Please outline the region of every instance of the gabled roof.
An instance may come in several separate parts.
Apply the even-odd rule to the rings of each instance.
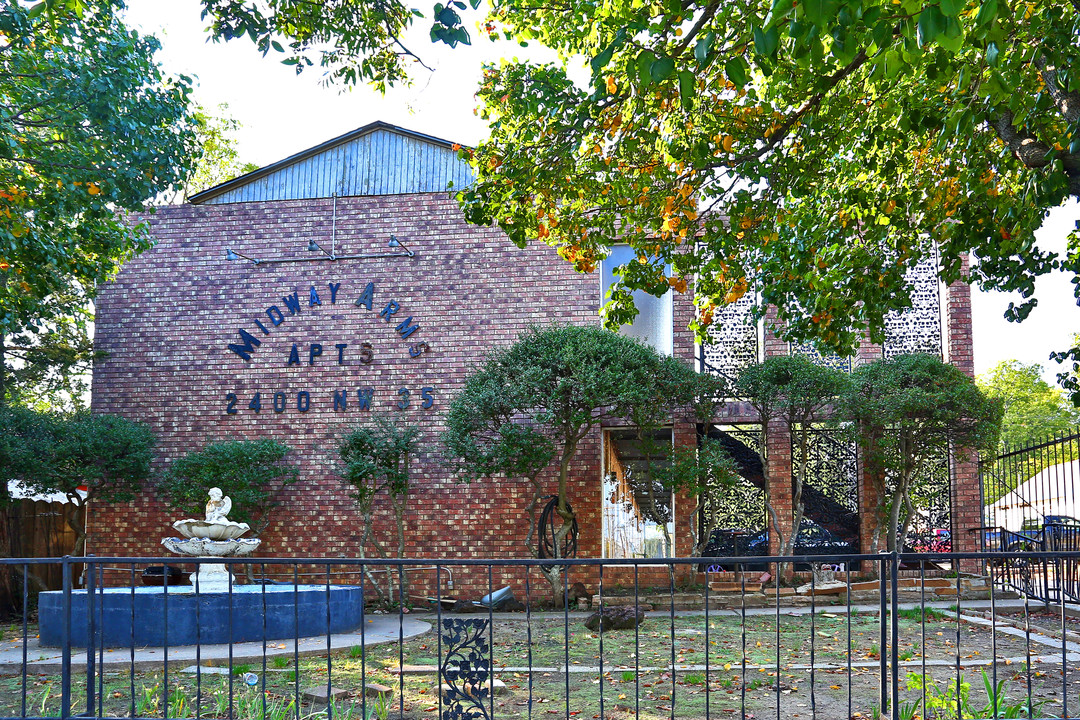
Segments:
[[[332,196],[401,194],[445,191],[451,181],[456,189],[468,185],[472,179],[471,170],[459,158],[448,141],[382,122],[376,121],[281,160],[191,196],[188,200],[193,204],[216,204],[273,200],[319,198]]]

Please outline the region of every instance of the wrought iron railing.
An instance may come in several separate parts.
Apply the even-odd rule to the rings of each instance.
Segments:
[[[202,560],[115,557],[0,559],[1,579],[18,587],[21,601],[0,629],[0,718],[86,717],[239,718],[453,718],[847,718],[1073,717],[1080,702],[1080,623],[1064,604],[1047,606],[1002,590],[1000,570],[1021,558],[1040,568],[1080,564],[1080,548],[1017,552],[752,558],[777,573],[777,562],[809,563],[816,569],[778,585],[760,572],[698,573],[698,567],[740,567],[745,558],[538,561],[522,559],[227,559],[236,581],[222,592],[203,592],[199,584],[142,587],[142,572],[151,565],[162,582],[175,575],[167,567],[196,567]],[[59,565],[64,584],[53,594],[34,592],[34,565]],[[381,607],[374,584],[390,581],[395,591],[382,596],[411,602]],[[989,567],[992,576],[943,574],[941,568]],[[857,559],[870,573],[824,571]]]

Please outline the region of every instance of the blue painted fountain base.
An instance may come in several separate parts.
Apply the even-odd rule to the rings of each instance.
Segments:
[[[95,626],[100,639],[96,645],[109,648],[123,647],[174,646],[287,639],[348,632],[357,629],[363,622],[363,596],[361,587],[312,585],[233,586],[232,592],[195,593],[191,586],[108,588],[95,594],[92,605]],[[64,595],[59,591],[39,593],[40,641],[43,646],[60,647],[64,645],[65,631]],[[70,642],[72,647],[87,648],[91,624],[88,617],[88,599],[86,590],[73,590],[71,594]]]

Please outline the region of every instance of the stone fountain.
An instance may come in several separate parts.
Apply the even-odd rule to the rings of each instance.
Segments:
[[[210,489],[204,520],[186,519],[174,522],[173,526],[184,538],[164,538],[161,542],[164,547],[175,554],[193,557],[242,557],[250,555],[261,543],[260,539],[240,539],[250,528],[248,524],[229,521],[226,516],[232,509],[231,499],[223,494],[217,487]],[[199,569],[194,582],[201,592],[223,592],[228,590],[232,578],[223,563],[204,563],[199,563]]]
[[[92,594],[74,588],[66,601],[62,591],[41,592],[39,596],[40,638],[42,646],[106,647],[183,646],[302,638],[351,631],[363,624],[363,594],[361,586],[264,582],[253,585],[238,585],[223,563],[211,561],[217,558],[247,557],[260,546],[261,539],[240,537],[250,530],[248,525],[227,520],[233,503],[219,488],[211,488],[204,519],[184,519],[172,524],[183,537],[164,538],[161,542],[171,552],[197,560],[198,568],[193,585],[146,587],[99,587]]]

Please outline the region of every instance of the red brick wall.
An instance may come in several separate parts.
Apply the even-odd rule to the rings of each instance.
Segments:
[[[262,534],[260,554],[270,557],[358,557],[359,517],[338,478],[336,464],[339,437],[366,417],[356,406],[357,388],[375,387],[374,409],[422,426],[425,447],[412,461],[414,492],[408,512],[408,556],[416,558],[525,558],[527,483],[494,479],[468,486],[453,481],[440,454],[441,413],[490,347],[509,344],[531,323],[598,323],[599,274],[577,275],[545,245],[518,250],[497,230],[466,225],[455,203],[443,194],[339,198],[336,225],[337,251],[340,255],[384,252],[391,233],[414,251],[416,256],[258,265],[224,259],[226,247],[253,258],[316,257],[305,249],[310,238],[330,250],[333,199],[163,208],[149,220],[157,247],[128,263],[115,281],[102,288],[97,309],[97,345],[107,355],[95,366],[93,408],[145,421],[157,435],[158,471],[176,457],[216,439],[273,437],[292,446],[302,479]],[[172,515],[149,493],[130,505],[90,508],[88,551],[101,555],[165,555],[159,539],[172,533]],[[600,431],[581,444],[570,493],[581,526],[579,557],[599,557],[601,544]],[[961,290],[949,289],[950,357],[959,357],[970,338],[970,298],[965,316]],[[695,342],[686,327],[692,312],[689,294],[675,297],[675,356],[693,363]],[[456,594],[487,591],[488,574],[460,569],[454,572]],[[229,349],[242,327],[262,342],[248,363]],[[523,571],[494,572],[493,585],[511,584],[523,596]],[[774,466],[774,493],[790,495],[790,472]],[[674,428],[677,443],[693,442],[694,425],[682,419]],[[604,584],[630,584],[633,573],[609,568]],[[753,421],[747,408],[732,406],[720,412],[731,421]],[[679,554],[689,551],[684,512],[678,510]],[[641,584],[668,582],[666,570],[642,570]],[[766,354],[787,353],[787,344],[767,332]],[[354,304],[370,281],[376,285],[371,309]],[[395,326],[410,316],[419,329],[403,340]],[[348,410],[333,409],[332,392],[349,391]],[[375,359],[366,365],[356,362],[363,342],[370,343]],[[300,313],[291,315],[281,297],[298,292]],[[295,408],[299,391],[310,392],[310,410],[303,414]],[[971,478],[960,472],[957,499],[970,495]],[[378,315],[391,299],[400,307],[390,323]],[[434,388],[434,407],[422,409],[420,390]],[[397,409],[401,386],[411,390],[411,407]],[[286,317],[276,328],[265,311],[276,305]],[[255,391],[262,393],[263,410],[257,414],[247,408]],[[272,395],[285,392],[286,410],[275,414]],[[323,355],[308,365],[310,343],[322,343]],[[412,359],[408,347],[425,341],[431,350]],[[598,573],[578,570],[570,578],[595,583]],[[236,414],[226,414],[226,393],[237,394]],[[547,592],[540,574],[532,572],[533,593]],[[286,361],[295,342],[302,364],[289,367]],[[345,365],[338,365],[336,343],[347,343]],[[775,435],[769,445],[777,460],[784,454]],[[380,529],[391,531],[389,511],[380,514]],[[316,287],[322,305],[310,305],[310,287]],[[340,283],[333,303],[328,283]],[[868,344],[860,354],[875,354]],[[554,475],[546,479],[554,493]]]
[[[391,232],[415,252],[415,257],[255,265],[246,261],[225,261],[226,247],[254,258],[311,257],[306,244],[311,237],[330,250],[332,199],[164,208],[149,219],[157,247],[128,263],[115,281],[102,288],[98,304],[97,345],[107,356],[95,366],[93,408],[145,421],[157,435],[157,470],[176,457],[216,439],[273,437],[293,447],[302,478],[261,536],[265,556],[357,557],[360,532],[358,515],[338,479],[336,465],[339,437],[366,417],[356,406],[357,388],[374,386],[374,409],[422,426],[424,449],[411,461],[415,493],[409,506],[409,556],[416,557],[524,557],[526,482],[498,480],[462,486],[451,478],[440,455],[441,415],[469,372],[492,346],[510,344],[530,323],[598,323],[599,275],[579,275],[544,245],[519,251],[496,230],[466,226],[454,202],[442,194],[340,198],[337,213],[338,254],[384,252]],[[159,543],[175,518],[150,493],[129,505],[91,509],[88,551],[101,555],[167,555]],[[600,545],[599,432],[582,444],[570,494],[580,520],[582,556],[597,556]],[[262,341],[247,363],[227,347],[238,340],[241,327]],[[354,304],[368,282],[376,283],[372,310]],[[394,327],[410,315],[420,328],[404,341]],[[349,409],[335,412],[331,397],[334,390],[349,390]],[[299,292],[301,312],[291,316],[281,296]],[[357,363],[362,342],[371,342],[375,358],[368,366]],[[421,387],[434,387],[434,408],[421,409]],[[390,323],[378,315],[391,299],[401,307]],[[301,414],[296,407],[298,391],[310,392],[310,411]],[[397,410],[399,387],[412,391],[410,408]],[[272,411],[273,393],[286,392],[286,411]],[[285,320],[274,328],[265,311],[276,304]],[[412,359],[407,348],[423,340],[431,350]],[[292,344],[297,343],[302,365],[286,367]],[[262,392],[262,411],[257,414],[247,407],[255,391]],[[324,354],[309,366],[309,346],[321,342]],[[226,393],[237,394],[236,414],[226,414]],[[338,365],[336,343],[347,343],[345,365]],[[310,306],[310,287],[316,286],[322,305]],[[330,283],[341,283],[332,304]],[[259,319],[270,332],[265,335],[252,320]]]

